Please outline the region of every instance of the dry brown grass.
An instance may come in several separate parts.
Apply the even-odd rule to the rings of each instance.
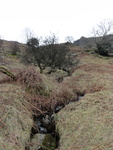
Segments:
[[[15,150],[25,149],[25,143],[29,140],[30,136],[30,132],[33,125],[32,115],[32,111],[30,106],[25,97],[25,93],[20,86],[9,84],[0,84],[0,112],[1,110],[0,117],[0,149]]]
[[[59,84],[54,80],[50,78],[40,74],[38,69],[32,66],[28,67],[25,68],[27,69],[21,69],[17,71],[16,69],[16,72],[14,80],[8,77],[3,78],[1,81],[1,83],[8,83],[21,85],[26,92],[26,96],[27,100],[32,108],[34,115],[38,115],[36,116],[42,115],[48,113],[52,113],[57,105],[65,105],[69,103],[69,101],[72,101],[77,99],[77,97],[76,93],[73,92],[73,90],[69,89],[68,84],[63,83]]]
[[[41,95],[45,94],[43,93],[45,89],[43,81],[39,72],[36,68],[32,66],[33,67],[27,67],[26,69],[20,70],[16,76],[15,75],[15,80],[16,82],[21,84],[21,85],[25,86],[27,92],[34,94],[41,94],[39,95],[43,94]]]
[[[82,99],[78,102],[67,105],[65,108],[58,113],[57,124],[60,135],[60,145],[59,149],[62,150],[109,150],[113,148],[113,119],[112,115],[113,111],[113,58],[96,57],[93,55],[85,54],[85,53],[81,55],[81,61],[78,67],[75,71],[71,77],[66,78],[63,82],[64,83],[68,84],[68,87],[72,89],[72,90],[76,92],[85,93],[85,95],[83,99]]]
[[[16,83],[23,85],[28,95],[28,99],[30,103],[33,107],[33,110],[37,112],[35,112],[35,114],[40,115],[40,113],[36,113],[40,111],[42,114],[50,112],[52,113],[57,105],[66,105],[71,100],[76,100],[77,96],[70,88],[70,91],[67,84],[59,84],[52,80],[50,83],[51,78],[50,80],[49,78],[49,83],[48,83],[47,82],[48,78],[46,78],[46,82],[45,83],[44,76],[41,76],[38,70],[34,67],[29,67],[25,69],[20,71],[15,78]],[[51,88],[50,84],[52,81],[52,86],[55,86]],[[49,84],[49,86],[47,85],[48,84]]]
[[[75,149],[80,150],[93,150],[94,148],[97,150],[106,150],[106,146],[108,149],[112,148],[113,144],[113,136],[112,131],[113,123],[113,119],[112,115],[113,111],[113,101],[112,103],[113,96],[112,91],[100,91],[102,92],[97,92],[92,94],[88,94],[79,102],[70,104],[66,106],[64,110],[60,111],[58,115],[58,127],[60,135],[60,147],[62,150],[66,149],[67,150],[71,150]],[[110,95],[108,97],[107,93],[108,94]]]
[[[17,149],[21,147],[20,142],[25,146],[26,139],[29,139],[27,133],[27,136],[23,135],[23,129],[21,133],[14,125],[21,124],[19,128],[24,128],[24,124],[29,130],[31,127],[31,117],[30,120],[30,124],[26,124],[27,120],[24,120],[23,117],[35,115],[38,116],[54,112],[55,107],[58,105],[66,105],[66,107],[58,113],[57,124],[60,136],[60,145],[59,150],[105,150],[113,148],[113,136],[112,132],[113,124],[113,119],[112,115],[113,111],[113,72],[113,59],[111,58],[97,57],[93,55],[82,52],[84,53],[79,53],[80,62],[78,67],[75,71],[70,77],[66,77],[62,83],[58,83],[49,77],[40,74],[37,68],[33,67],[25,67],[19,65],[16,59],[12,61],[13,67],[9,67],[11,71],[15,72],[15,82],[7,78],[1,77],[2,82],[0,90],[1,93],[0,98],[1,107],[0,122],[0,127],[1,132],[0,141],[1,149],[6,149],[11,150],[16,146]],[[77,100],[77,94],[85,94],[85,97],[81,101],[67,105],[71,101]],[[12,148],[8,149],[8,144]],[[17,135],[19,136],[19,141],[16,136]],[[14,118],[19,118],[15,121]],[[15,128],[13,133],[12,128]],[[4,141],[6,141],[6,145],[5,146]],[[74,50],[73,46],[72,48],[73,52]],[[78,54],[80,50],[77,50]],[[21,116],[22,112],[24,115]],[[27,117],[28,121],[30,119]]]
[[[101,58],[96,57],[92,55],[88,55],[84,54],[85,55],[81,55],[81,61],[78,67],[72,75],[72,77],[65,78],[64,83],[67,83],[71,88],[76,90],[79,91],[87,93],[92,93],[103,90],[107,90],[112,88],[113,76],[113,62],[112,58],[107,59]]]
[[[17,150],[24,149],[26,145],[25,143],[29,141],[30,137],[30,131],[33,126],[33,116],[37,116],[37,117],[41,115],[53,113],[56,106],[57,105],[65,105],[71,100],[69,99],[73,100],[76,99],[76,94],[70,89],[68,89],[68,84],[62,83],[64,84],[59,84],[55,81],[44,75],[40,75],[40,74],[37,68],[30,66],[31,67],[26,67],[22,65],[16,57],[8,56],[7,56],[4,61],[6,69],[13,73],[15,76],[14,80],[1,73],[0,74],[0,107],[1,111],[0,116],[0,149],[11,150]]]

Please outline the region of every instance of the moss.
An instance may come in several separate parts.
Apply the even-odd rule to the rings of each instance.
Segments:
[[[42,143],[42,147],[38,150],[55,150],[56,144],[55,138],[50,134],[46,134],[43,142]]]

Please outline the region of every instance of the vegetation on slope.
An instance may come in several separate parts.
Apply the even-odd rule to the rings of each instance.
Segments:
[[[17,85],[7,84],[0,84],[0,111],[1,109],[0,118],[0,149],[3,150],[21,150],[25,149],[26,143],[29,140],[30,136],[30,132],[33,125],[32,114],[31,107],[30,109],[29,104],[26,100],[24,91],[22,91],[21,87]]]
[[[58,113],[56,122],[58,131],[60,136],[59,146],[58,150],[72,150],[76,149],[81,150],[104,150],[109,149],[113,147],[112,120],[112,106],[113,92],[112,88],[113,82],[113,59],[108,57],[101,57],[97,55],[84,52],[81,49],[77,50],[74,46],[70,46],[70,50],[78,52],[77,58],[79,59],[79,65],[73,69],[76,69],[72,71],[72,75],[67,77],[64,75],[64,79],[61,83],[57,83],[55,79],[60,73],[56,72],[49,74],[40,74],[38,67],[31,66],[27,67],[21,64],[17,58],[17,56],[9,55],[5,55],[4,61],[7,65],[6,69],[13,73],[15,78],[11,79],[4,74],[0,73],[0,104],[1,102],[0,108],[2,113],[0,115],[0,127],[1,132],[0,137],[0,143],[1,149],[10,150],[23,150],[30,145],[30,138],[31,130],[33,126],[33,117],[54,113],[56,106],[66,106]],[[85,95],[80,101],[69,104],[70,101],[77,101],[78,96]]]
[[[100,58],[90,54],[85,53],[81,55],[81,62],[79,65],[77,70],[73,73],[72,77],[65,78],[64,82],[68,84],[70,88],[74,89],[75,91],[79,91],[81,95],[82,94],[84,93],[85,95],[81,100],[75,103],[72,103],[68,105],[62,110],[58,113],[57,124],[58,129],[60,136],[60,148],[58,149],[65,150],[75,150],[73,149],[80,150],[106,150],[112,148],[113,148],[113,133],[112,135],[113,128],[112,123],[113,125],[113,120],[112,115],[113,111],[112,106],[113,108],[113,89],[112,91],[113,83],[113,60],[112,58],[102,57]]]
[[[24,150],[24,149],[29,147],[30,143],[30,137],[33,133],[31,132],[33,128],[35,129],[36,127],[33,121],[34,117],[36,117],[44,115],[49,113],[51,114],[55,111],[55,107],[58,105],[64,105],[68,103],[70,99],[71,99],[75,98],[76,94],[75,95],[73,91],[69,90],[66,84],[59,85],[56,81],[55,79],[45,75],[41,75],[38,68],[33,66],[26,67],[20,63],[16,56],[13,56],[5,55],[4,62],[3,66],[2,64],[1,66],[0,79],[0,93],[1,91],[0,98],[1,107],[0,122],[0,127],[1,132],[0,137],[0,145],[1,145],[0,149],[11,150]],[[12,76],[9,75],[14,75],[12,79]]]

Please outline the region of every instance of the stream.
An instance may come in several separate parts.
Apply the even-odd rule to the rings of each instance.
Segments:
[[[38,146],[35,148],[29,148],[25,150],[54,150],[59,147],[59,142],[60,138],[58,132],[56,128],[55,119],[56,119],[56,115],[61,109],[65,107],[65,105],[59,105],[57,106],[56,106],[54,111],[53,114],[49,115],[44,115],[34,119],[35,124],[36,128],[35,130],[33,127],[32,131],[31,131],[33,135],[32,134],[31,139],[33,139],[33,137],[37,135],[38,139],[40,142],[41,143],[36,145]],[[67,105],[70,103],[71,103],[81,100],[84,96],[84,94],[79,94],[77,100],[69,102]]]

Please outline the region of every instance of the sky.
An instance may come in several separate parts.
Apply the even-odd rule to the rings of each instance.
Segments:
[[[26,37],[25,36],[25,29],[28,28],[33,32],[34,36],[43,37],[50,35],[50,33],[54,33],[59,39],[59,42],[65,42],[65,38],[68,36],[71,36],[76,40],[83,36],[87,37],[92,36],[91,32],[93,27],[94,27],[100,22],[103,20],[108,19],[113,20],[113,0],[0,0],[0,35],[3,39],[13,41],[25,42]]]

